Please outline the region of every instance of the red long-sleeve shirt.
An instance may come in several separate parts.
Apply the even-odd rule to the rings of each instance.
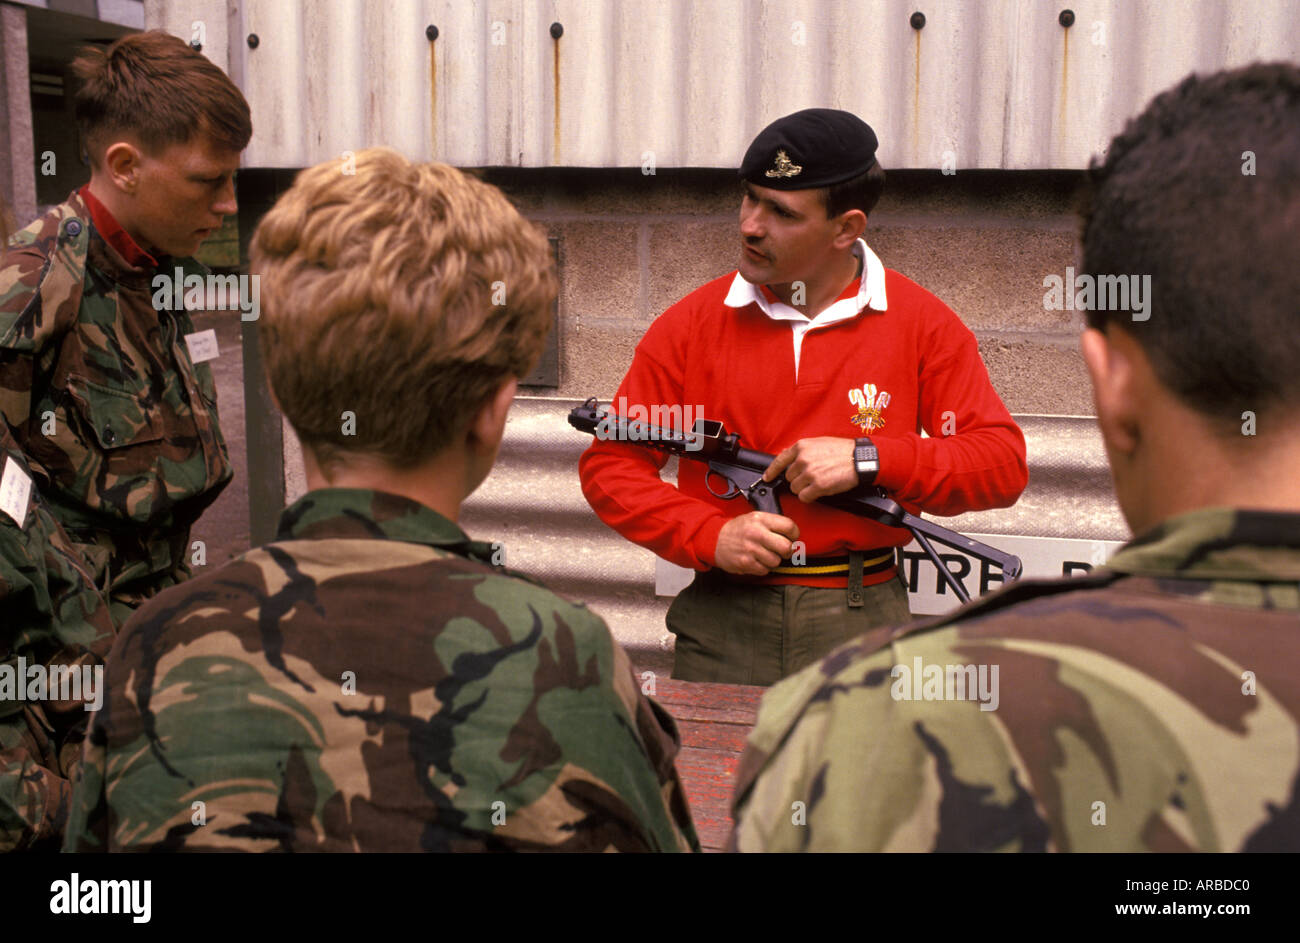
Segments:
[[[899,273],[885,269],[885,311],[865,308],[854,317],[807,331],[796,371],[791,322],[771,319],[755,302],[736,309],[723,304],[736,274],[710,282],[672,306],[650,326],[614,401],[632,407],[693,407],[696,417],[721,420],[745,447],[775,454],[807,436],[871,437],[880,455],[876,483],[907,508],[945,515],[1012,505],[1028,483],[1024,437],[989,381],[974,335],[943,302]],[[679,464],[677,488],[660,480],[665,454],[625,442],[597,441],[580,458],[579,469],[584,495],[602,520],[630,540],[679,565],[701,570],[714,566],[718,533],[727,520],[752,510],[745,500],[721,501],[705,488],[706,465],[683,458]],[[787,495],[782,500],[782,512],[796,522],[808,556],[843,554],[850,550],[907,544],[909,533],[817,504],[805,504]],[[768,578],[768,582],[826,586],[824,578],[791,576]],[[840,298],[852,298],[859,291],[856,280]]]

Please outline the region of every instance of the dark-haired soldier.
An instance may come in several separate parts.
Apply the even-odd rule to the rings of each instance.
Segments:
[[[784,473],[802,503],[787,502],[782,515],[748,511],[742,502],[720,500],[707,489],[702,465],[681,462],[677,489],[659,479],[664,457],[625,442],[594,442],[579,464],[585,496],[602,519],[621,534],[675,563],[701,571],[669,609],[668,626],[677,636],[674,678],[770,685],[873,626],[899,624],[909,619],[906,591],[898,578],[894,549],[909,541],[908,533],[812,503],[817,498],[874,482],[906,507],[945,515],[1011,505],[1027,483],[1024,438],[990,383],[973,334],[944,303],[896,271],[886,269],[861,236],[885,183],[873,130],[849,112],[812,108],[778,119],[755,138],[742,161],[740,269],[691,293],[656,320],[640,343],[615,401],[644,408],[691,407],[741,433],[748,448],[778,453],[767,478]]]
[[[114,621],[120,623],[142,600],[188,576],[189,528],[231,478],[232,471],[218,423],[213,377],[203,355],[192,356],[187,339],[195,330],[186,310],[171,310],[177,292],[159,290],[158,275],[172,281],[207,272],[191,255],[236,207],[232,179],[252,131],[247,103],[227,75],[177,37],[156,31],[126,36],[105,50],[89,49],[72,65],[80,84],[74,98],[78,125],[92,168],[91,181],[17,235],[0,271],[0,417],[25,454],[42,496],[90,565],[96,584],[110,596]]]
[[[1300,266],[1300,68],[1268,64],[1187,80],[1161,95],[1111,143],[1105,162],[1091,166],[1094,192],[1083,230],[1084,271],[1092,276],[1150,277],[1151,303],[1141,312],[1092,310],[1081,342],[1120,507],[1137,536],[1102,569],[1073,580],[1020,582],[946,617],[903,630],[874,630],[768,694],[737,777],[735,844],[740,850],[1059,851],[1300,851],[1300,426]]]

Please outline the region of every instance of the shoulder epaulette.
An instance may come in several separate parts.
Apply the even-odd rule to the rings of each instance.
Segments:
[[[37,334],[54,330],[57,311],[63,306],[75,312],[80,307],[89,241],[90,223],[78,215],[70,204],[64,202],[12,236],[8,263],[0,269],[0,341],[5,346],[19,346],[21,342],[35,343]],[[22,269],[34,256],[43,259],[40,271],[34,278]],[[35,324],[37,312],[52,319],[49,323]],[[16,282],[30,278],[24,290],[14,290]],[[20,308],[9,306],[23,298]]]
[[[984,618],[1002,609],[1035,599],[1081,589],[1093,589],[1103,587],[1127,575],[1121,572],[1099,569],[1084,575],[1052,579],[1024,579],[1011,583],[997,591],[975,599],[951,612],[916,621],[900,627],[891,634],[891,641],[906,634],[942,627],[954,623]]]

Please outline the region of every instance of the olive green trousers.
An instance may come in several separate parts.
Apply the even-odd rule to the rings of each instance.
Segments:
[[[694,581],[677,596],[667,612],[667,628],[677,636],[673,679],[768,686],[815,662],[840,645],[877,626],[905,624],[911,620],[906,590],[898,577],[862,589],[863,606],[849,607],[845,588],[818,588],[794,585],[761,585],[738,580],[717,569],[696,574]]]

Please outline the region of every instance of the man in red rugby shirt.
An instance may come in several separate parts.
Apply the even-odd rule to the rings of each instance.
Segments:
[[[906,590],[898,578],[896,549],[909,541],[908,533],[811,502],[868,483],[882,487],[907,508],[946,515],[1012,505],[1028,482],[1023,436],[990,383],[973,334],[944,303],[896,271],[887,270],[861,237],[884,184],[874,131],[852,113],[812,108],[779,119],[758,134],[741,163],[740,269],[692,292],[657,319],[643,338],[615,400],[647,408],[697,405],[756,450],[778,453],[766,477],[784,473],[800,503],[786,500],[783,515],[749,511],[741,502],[720,500],[706,488],[704,466],[683,461],[676,489],[658,477],[666,456],[625,442],[596,441],[579,462],[584,494],[601,519],[626,537],[674,563],[700,571],[668,611],[668,628],[677,635],[674,678],[770,685],[873,626],[909,621]]]

